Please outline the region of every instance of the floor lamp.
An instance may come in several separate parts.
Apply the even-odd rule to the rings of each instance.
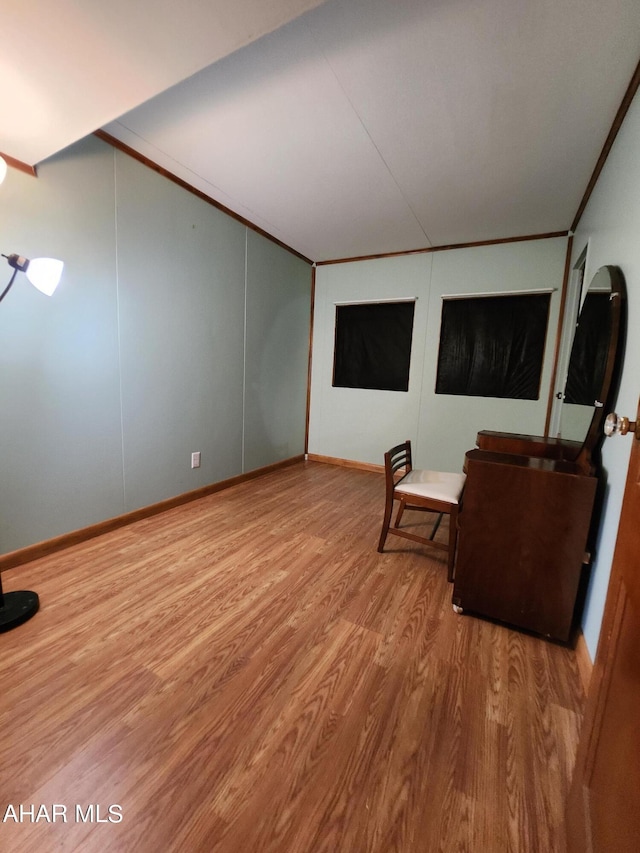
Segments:
[[[39,258],[31,261],[16,254],[6,255],[2,254],[13,271],[10,281],[0,295],[0,303],[11,289],[18,272],[24,272],[31,283],[39,290],[47,295],[51,295],[59,283],[63,267],[63,261],[47,258]],[[39,599],[37,593],[30,591],[16,591],[3,593],[0,574],[0,633],[7,631],[25,622],[35,614],[39,607]]]

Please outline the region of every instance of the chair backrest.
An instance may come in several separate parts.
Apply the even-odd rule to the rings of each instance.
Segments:
[[[412,469],[412,463],[411,442],[408,440],[386,451],[384,458],[385,462],[385,468],[386,484],[387,490],[393,490],[395,483],[395,475],[398,470],[403,469],[405,474]]]

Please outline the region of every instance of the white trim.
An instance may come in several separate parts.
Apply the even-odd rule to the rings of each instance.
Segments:
[[[416,302],[419,298],[415,296],[413,297],[403,297],[382,299],[356,300],[340,302],[334,302],[334,306],[364,305],[371,304],[384,304],[397,303]]]
[[[501,291],[466,293],[452,294],[441,294],[441,300],[453,300],[471,298],[482,298],[527,295],[533,295],[550,294],[557,291],[557,288],[548,288],[546,289],[535,289],[523,290]]]

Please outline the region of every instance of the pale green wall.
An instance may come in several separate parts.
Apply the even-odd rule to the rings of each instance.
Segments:
[[[628,327],[624,365],[615,410],[635,420],[640,392],[640,336],[636,333],[640,326],[640,171],[640,98],[636,95],[577,229],[574,239],[572,264],[588,244],[586,278],[589,282],[599,267],[610,264],[619,266],[624,274],[627,289]],[[605,502],[595,554],[595,560],[583,618],[584,635],[592,658],[596,652],[615,544],[632,438],[628,436],[605,439],[601,456],[607,481]]]
[[[242,441],[245,257],[245,227],[124,154],[116,152],[119,321],[121,364],[125,506],[127,510],[150,504],[179,493],[237,474],[242,470]],[[202,452],[202,468],[190,469],[190,452]]]
[[[66,261],[62,282],[51,299],[35,291],[21,275],[0,308],[0,552],[10,551],[303,452],[311,281],[309,265],[122,153],[91,136],[40,166],[38,179],[11,170],[0,192],[1,251],[30,257],[52,255]],[[190,453],[202,452],[202,468],[190,470]],[[275,411],[264,400],[287,401]]]
[[[434,469],[460,471],[465,451],[474,446],[477,432],[484,429],[540,434],[544,431],[567,243],[564,237],[322,266],[317,269],[314,321],[309,453],[381,465],[385,449],[409,437],[414,444],[416,464]],[[540,397],[536,402],[434,394],[443,295],[526,290],[531,289],[553,289]],[[408,392],[376,391],[360,389],[335,388],[331,386],[334,344],[335,302],[400,298],[417,297]]]
[[[113,154],[97,141],[83,144],[42,166],[37,179],[11,169],[0,191],[0,243],[3,253],[17,252],[27,257],[52,256],[67,260],[63,279],[53,298],[41,295],[21,274],[0,307],[0,552],[4,552],[84,526],[123,511],[120,394]],[[8,281],[10,269],[3,260],[0,277]]]
[[[418,434],[419,461],[424,467],[456,471],[461,468],[465,451],[475,446],[477,432],[482,429],[542,435],[544,430],[555,349],[567,244],[566,237],[461,249],[434,253],[429,295],[429,315],[423,374],[423,386]],[[463,293],[485,293],[552,289],[547,335],[539,399],[534,401],[445,395],[435,395],[435,389],[441,315],[442,296]]]
[[[430,253],[317,267],[316,273],[309,437],[309,453],[364,462],[381,463],[383,453],[392,444],[407,438],[415,440],[419,417],[423,362],[428,306],[428,287],[432,258]],[[336,302],[381,299],[399,299],[418,297],[415,305],[413,342],[408,392],[400,392],[332,387]]]
[[[310,291],[300,287],[300,277],[310,280],[309,267],[292,254],[282,251],[278,246],[251,230],[247,230],[247,288],[246,311],[247,347],[245,365],[244,468],[250,470],[299,454],[305,445],[310,322]]]

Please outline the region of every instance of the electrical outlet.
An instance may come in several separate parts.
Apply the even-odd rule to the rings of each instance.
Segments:
[[[191,457],[191,469],[199,468],[201,463],[201,452],[192,452]]]

